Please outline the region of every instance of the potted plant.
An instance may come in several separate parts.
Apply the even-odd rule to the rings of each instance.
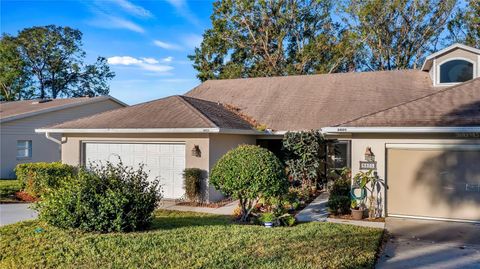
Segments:
[[[267,213],[263,213],[260,217],[259,220],[264,223],[264,226],[268,228],[272,228],[274,223],[276,219],[275,215],[274,214],[270,212],[265,212]]]
[[[365,208],[362,207],[364,206],[358,205],[358,204],[356,199],[352,199],[351,204],[351,213],[352,219],[357,220],[362,220],[364,216],[365,212]]]

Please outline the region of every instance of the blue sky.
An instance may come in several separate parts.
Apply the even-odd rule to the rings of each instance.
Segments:
[[[196,77],[196,73],[187,57],[201,41],[202,32],[211,26],[209,18],[212,12],[212,1],[155,0],[145,1],[121,0],[76,0],[54,1],[36,0],[38,1],[1,0],[1,15],[0,24],[1,32],[16,35],[22,28],[52,24],[73,27],[83,32],[83,48],[87,54],[87,63],[94,62],[97,56],[107,57],[110,65],[116,76],[110,83],[111,95],[129,104],[134,104],[175,94],[182,94],[200,83]]]

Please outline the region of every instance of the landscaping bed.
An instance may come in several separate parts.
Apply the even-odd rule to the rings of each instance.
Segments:
[[[0,268],[105,268],[293,268],[373,268],[377,251],[381,245],[383,230],[345,225],[315,222],[301,224],[291,227],[280,227],[269,229],[260,226],[235,224],[230,217],[198,213],[159,210],[155,212],[155,218],[150,228],[143,232],[101,234],[59,229],[39,221],[28,221],[0,228]]]
[[[11,179],[4,179],[0,180],[0,203],[15,203],[22,202],[22,200],[17,197],[16,193],[20,192],[20,191],[22,187],[21,183],[19,180]]]

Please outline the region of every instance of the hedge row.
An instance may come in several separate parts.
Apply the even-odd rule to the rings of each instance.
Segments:
[[[39,197],[46,193],[50,189],[58,188],[65,179],[70,178],[76,175],[77,171],[76,167],[58,162],[49,163],[43,162],[39,162],[37,163],[26,163],[17,165],[15,169],[17,179],[21,182],[22,186],[27,193],[34,197]]]

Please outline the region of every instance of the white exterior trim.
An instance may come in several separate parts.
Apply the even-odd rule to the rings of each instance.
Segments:
[[[111,100],[125,107],[129,106],[128,105],[115,98],[111,96],[99,96],[101,97],[91,98],[91,99],[79,102],[71,103],[48,108],[36,111],[23,113],[21,114],[11,116],[3,118],[0,119],[0,123],[3,123],[21,119],[42,114],[50,112],[52,112],[64,109],[71,108],[84,105],[89,104],[95,103],[108,100]]]
[[[392,214],[388,214],[387,212],[387,217],[406,218],[412,219],[427,220],[445,221],[454,222],[473,223],[480,223],[480,221],[468,220],[458,219],[440,218],[430,217],[414,216],[406,215]]]
[[[34,130],[37,133],[101,133],[212,133],[235,134],[250,134],[254,135],[265,134],[259,131],[253,130],[234,129],[212,128],[125,128],[123,129],[119,128],[112,129],[114,128],[90,129],[54,129],[43,128]]]
[[[452,150],[459,150],[472,151],[476,151],[480,150],[480,144],[413,144],[401,143],[397,144],[393,143],[394,144],[386,144],[386,148],[389,149],[431,149]]]
[[[480,133],[480,126],[478,127],[330,127],[322,128],[321,131],[323,133],[333,133],[331,134],[340,133]]]
[[[434,66],[436,66],[436,68],[434,68],[434,86],[454,86],[465,82],[444,83],[440,83],[440,73],[441,75],[440,69],[442,65],[448,62],[455,60],[463,60],[472,63],[473,67],[472,73],[473,77],[472,79],[474,79],[478,76],[476,76],[478,68],[477,67],[477,63],[474,61],[470,59],[463,57],[454,57],[446,59],[438,64],[436,64],[436,59],[434,59]]]
[[[426,63],[430,60],[448,52],[454,49],[455,49],[459,48],[476,54],[480,54],[480,49],[479,49],[461,44],[460,43],[456,43],[452,45],[428,56],[425,60],[421,68],[421,70],[426,71],[425,69]]]

